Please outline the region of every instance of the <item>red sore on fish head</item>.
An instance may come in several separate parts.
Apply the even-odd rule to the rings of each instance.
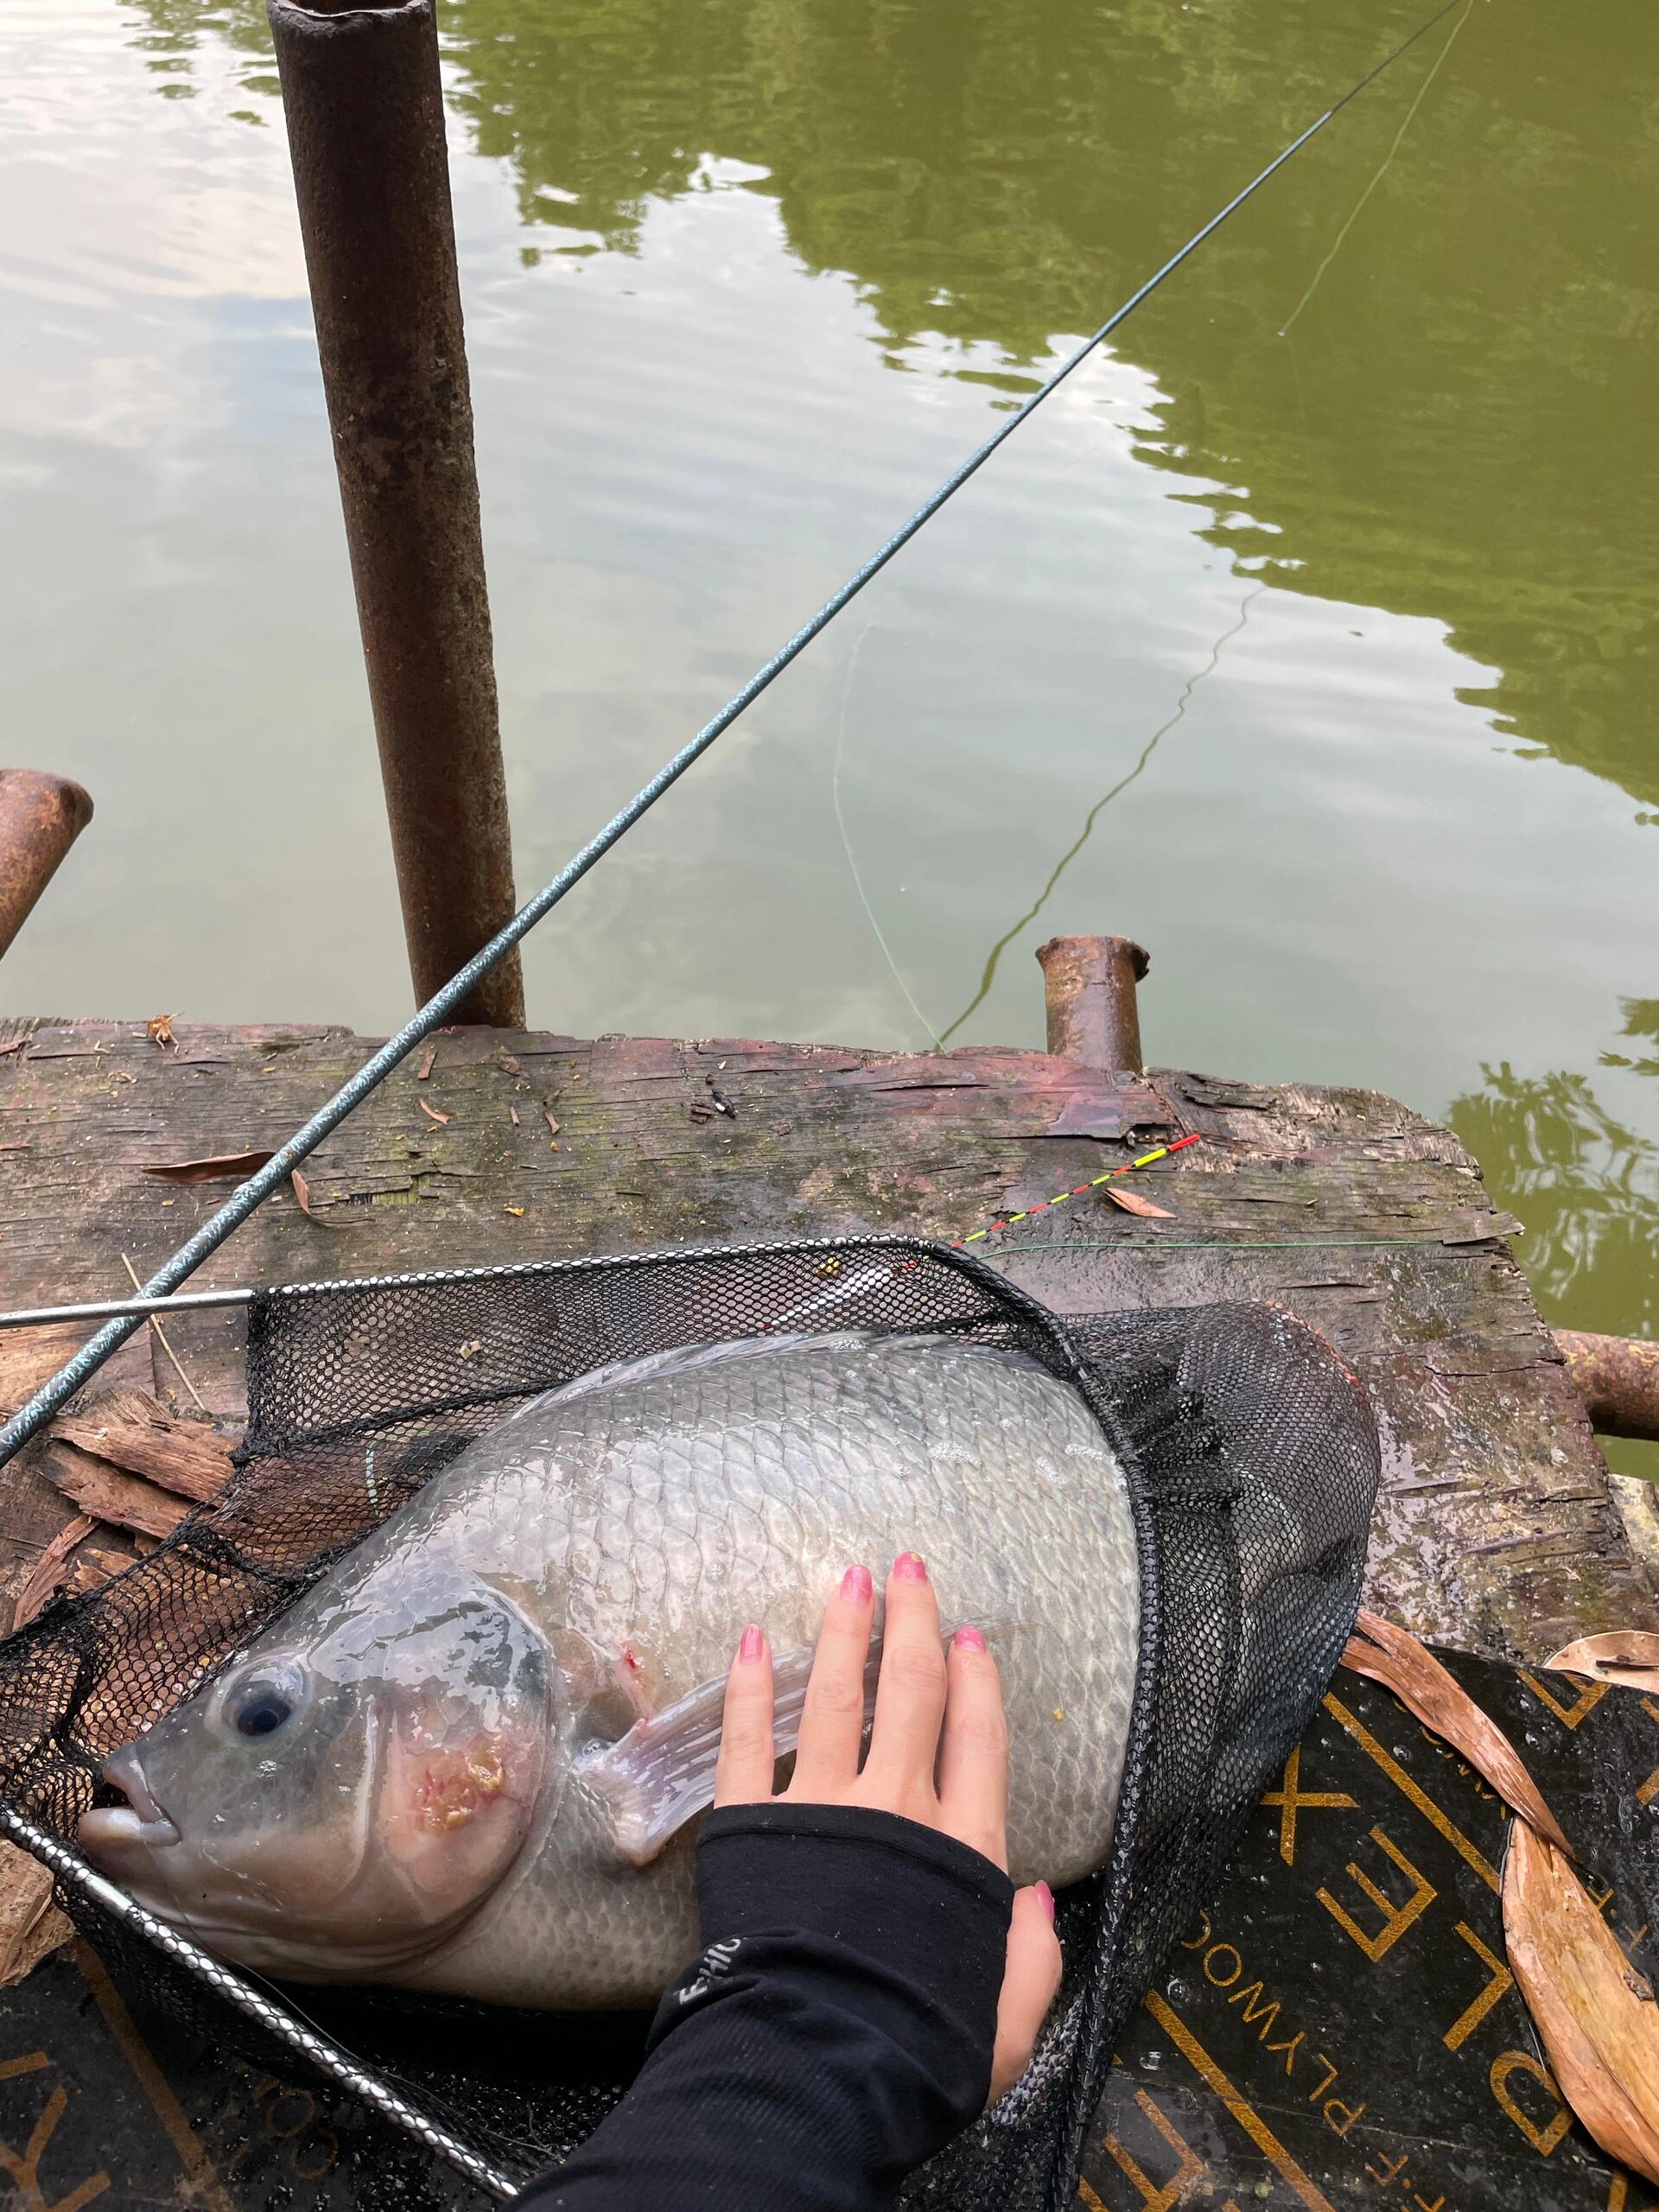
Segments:
[[[462,1742],[422,1740],[422,1732],[400,1726],[388,1748],[379,1803],[379,1840],[393,1867],[435,1915],[446,1916],[495,1885],[524,1840],[540,1784],[543,1759],[541,1742],[508,1726],[480,1729]]]

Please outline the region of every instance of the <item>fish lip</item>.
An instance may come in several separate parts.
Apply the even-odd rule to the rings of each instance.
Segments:
[[[80,1842],[90,1850],[136,1846],[152,1850],[177,1845],[181,1841],[180,1830],[152,1793],[135,1751],[128,1749],[105,1760],[101,1771],[104,1779],[122,1791],[128,1802],[124,1806],[92,1808],[81,1816],[78,1832]]]

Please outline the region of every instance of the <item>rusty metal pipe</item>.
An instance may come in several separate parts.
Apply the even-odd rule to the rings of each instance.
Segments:
[[[1149,970],[1149,956],[1136,942],[1119,936],[1080,936],[1051,938],[1035,955],[1044,971],[1047,1024],[1047,1049],[1050,1054],[1104,1068],[1138,1073],[1143,1069],[1135,986]]]
[[[424,1003],[511,918],[515,907],[511,849],[433,0],[397,0],[340,10],[268,0],[415,995]],[[458,1019],[518,1028],[525,1022],[522,972],[515,949],[462,1001]]]
[[[1565,1360],[1570,1378],[1584,1402],[1592,1427],[1599,1434],[1659,1442],[1659,1342],[1556,1329],[1553,1337]]]
[[[72,845],[93,817],[93,803],[84,787],[72,780],[28,769],[0,769],[0,956],[8,949]]]

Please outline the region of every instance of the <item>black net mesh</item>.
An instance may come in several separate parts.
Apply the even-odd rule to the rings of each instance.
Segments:
[[[103,1590],[55,1605],[0,1647],[0,1799],[65,1839],[97,1796],[99,1762],[178,1703],[375,1524],[513,1408],[602,1363],[679,1345],[791,1330],[950,1331],[1027,1351],[1081,1390],[1126,1469],[1134,1506],[1142,1577],[1141,1663],[1116,1836],[1107,1865],[1059,1901],[1066,1977],[1052,2021],[1025,2082],[911,2183],[907,2203],[969,2212],[1058,2212],[1074,2202],[1077,2153],[1120,2029],[1217,1871],[1244,1815],[1306,1726],[1354,1621],[1378,1465],[1376,1427],[1361,1388],[1322,1338],[1279,1307],[1240,1304],[1059,1321],[982,1264],[939,1247],[890,1238],[643,1256],[262,1293],[251,1310],[248,1431],[243,1463],[218,1503]],[[644,2023],[626,2017],[563,2022],[403,1994],[304,1989],[286,2000],[495,2167],[525,2178],[581,2140],[615,2099],[637,2062]],[[275,2069],[294,2073],[296,2056],[70,1885],[65,1898],[122,1980]]]

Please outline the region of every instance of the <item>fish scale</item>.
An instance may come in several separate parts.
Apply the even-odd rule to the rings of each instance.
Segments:
[[[359,1904],[407,1847],[384,1751],[372,1775],[337,1748],[296,1763],[285,1823],[320,1822],[304,1861],[314,1891],[326,1866],[340,1866],[344,1902],[289,1929],[283,1923],[283,1846],[216,1839],[213,1866],[257,1865],[269,1902],[257,1913],[217,1871],[212,1878],[213,1940],[221,1950],[300,1977],[383,1980],[503,2002],[566,2007],[649,2003],[696,1947],[691,1829],[641,1865],[623,1852],[601,1776],[636,1758],[629,1726],[645,1700],[671,1741],[683,1703],[721,1681],[744,1625],[763,1622],[783,1674],[808,1644],[846,1565],[863,1560],[880,1574],[901,1550],[925,1554],[944,1619],[982,1627],[1001,1670],[1011,1732],[1010,1872],[1066,1883],[1102,1862],[1110,1840],[1138,1658],[1139,1589],[1134,1526],[1123,1474],[1077,1390],[1024,1354],[944,1337],[840,1336],[762,1340],[655,1357],[549,1393],[472,1446],[365,1541],[251,1648],[244,1672],[291,1654],[335,1701],[378,1716],[352,1729],[330,1707],[334,1745],[391,1740],[410,1707],[431,1710],[434,1637],[401,1634],[429,1586],[435,1620],[471,1602],[508,1610],[506,1627],[476,1645],[493,1654],[517,1637],[546,1656],[540,1777],[528,1801],[522,1711],[540,1674],[521,1656],[511,1692],[451,1681],[443,1711],[477,1710],[507,1779],[498,1802],[474,1806],[448,1748],[420,1786],[454,1815],[454,1839],[422,1834],[420,1867],[445,1902],[431,1939],[382,1957],[384,1924]],[[189,1849],[156,1849],[137,1886],[158,1910],[184,1913],[157,1884],[201,1861],[191,1840],[190,1707],[137,1747],[154,1792]],[[215,1808],[235,1799],[225,1715],[236,1684],[194,1700],[198,1747],[213,1742]],[[284,1791],[282,1732],[264,1738],[266,1813]],[[340,1839],[347,1804],[372,1828],[358,1874]],[[442,1886],[470,1852],[488,1869],[475,1898]],[[340,1687],[337,1650],[369,1651],[378,1623],[400,1624]],[[524,1828],[505,1865],[484,1846],[511,1816]]]

